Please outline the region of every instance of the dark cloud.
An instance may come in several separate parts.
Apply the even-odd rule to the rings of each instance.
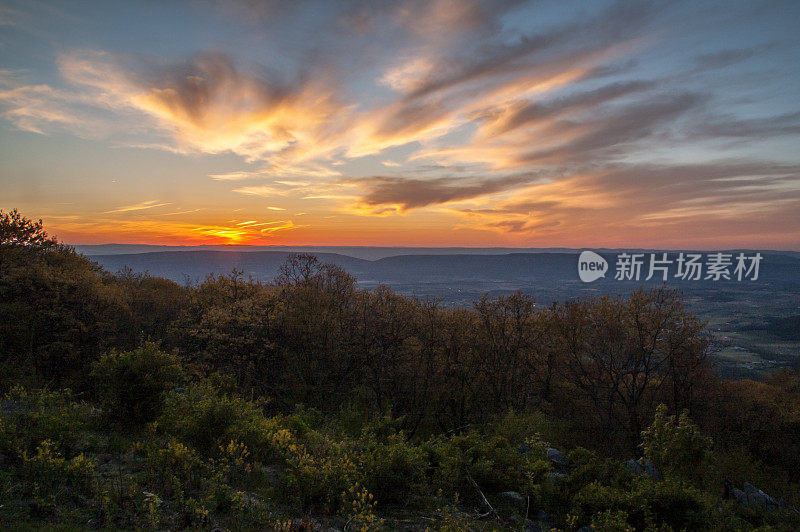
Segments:
[[[518,73],[537,67],[537,63],[548,62],[557,58],[562,62],[565,56],[584,56],[591,52],[641,36],[645,22],[655,14],[656,10],[650,5],[617,4],[597,16],[581,22],[564,24],[544,33],[521,36],[517,42],[509,44],[505,43],[481,42],[461,55],[449,57],[433,71],[428,79],[408,95],[406,99],[414,99],[486,78]]]
[[[800,167],[759,161],[750,163],[717,161],[696,165],[674,164],[622,164],[613,162],[618,156],[629,152],[628,144],[654,142],[668,135],[667,131],[680,119],[704,115],[709,96],[703,94],[651,95],[623,105],[612,104],[608,110],[598,106],[618,98],[651,89],[655,84],[646,80],[610,85],[543,103],[521,106],[504,116],[503,127],[497,130],[498,135],[509,133],[530,123],[545,120],[555,120],[550,133],[564,135],[571,140],[555,148],[529,152],[518,161],[522,166],[539,165],[540,171],[498,178],[476,178],[469,173],[436,178],[377,177],[349,181],[360,184],[365,190],[360,202],[370,205],[400,205],[403,210],[456,201],[467,200],[538,182],[546,178],[565,181],[581,195],[595,190],[599,197],[612,197],[625,202],[636,202],[643,212],[652,212],[678,206],[685,202],[706,202],[721,208],[728,204],[800,199],[800,190],[792,186],[800,181]],[[696,138],[706,135],[721,136],[726,134],[723,128],[730,128],[729,134],[762,135],[769,131],[796,132],[795,125],[800,114],[790,114],[777,119],[710,123],[688,133]],[[494,210],[463,210],[464,215],[524,215],[533,217],[574,214],[575,207],[561,200],[526,198],[518,202],[507,202]],[[530,230],[526,222],[515,219],[503,221],[507,231]],[[496,117],[487,111],[478,118],[484,123],[491,123]],[[572,112],[584,116],[583,120],[565,119]]]
[[[444,0],[413,0],[401,3],[388,0],[383,4],[391,9],[392,20],[409,30],[416,36],[428,37],[440,35],[444,32],[460,33],[470,38],[497,33],[501,28],[501,20],[508,12],[521,5],[525,4],[527,0],[462,0],[458,1]],[[358,6],[368,6],[373,13],[375,2],[364,0]]]
[[[346,181],[362,186],[366,191],[359,201],[368,205],[400,205],[402,210],[418,208],[433,204],[438,204],[460,200],[464,200],[534,182],[538,177],[533,174],[525,174],[492,179],[481,179],[458,177],[447,177],[431,179],[422,179],[378,176]]]
[[[722,206],[728,203],[756,203],[762,201],[782,199],[800,199],[800,189],[791,187],[800,180],[800,165],[787,165],[772,163],[735,163],[715,162],[695,165],[636,165],[612,167],[592,178],[598,190],[612,191],[619,197],[627,197],[651,208],[662,208],[688,201],[697,202],[701,199],[717,206]]]
[[[622,107],[622,108],[588,120],[575,122],[563,121],[554,128],[558,133],[582,132],[572,141],[558,147],[530,152],[519,157],[518,162],[528,164],[562,162],[566,159],[572,162],[585,162],[591,160],[599,162],[624,150],[628,144],[638,142],[652,137],[663,126],[670,125],[681,116],[689,112],[699,110],[708,99],[705,95],[688,93],[675,96],[662,96]]]
[[[646,227],[650,223],[656,223],[663,235],[675,228],[673,237],[685,238],[687,230],[696,232],[691,236],[739,234],[743,231],[775,231],[774,224],[783,224],[786,231],[791,231],[792,223],[800,206],[800,190],[795,186],[800,178],[800,165],[787,165],[747,163],[710,163],[690,165],[658,165],[652,164],[614,165],[589,173],[578,172],[566,179],[560,192],[556,181],[525,189],[523,197],[496,203],[488,208],[459,210],[466,218],[475,220],[478,227],[512,233],[550,233],[566,229],[572,238],[576,234],[611,234],[625,227]],[[543,195],[556,199],[541,199],[536,196]]]
[[[494,134],[503,134],[533,122],[561,117],[565,115],[597,106],[617,98],[655,87],[655,82],[645,81],[632,81],[611,84],[594,90],[581,93],[567,97],[558,98],[545,103],[533,103],[527,102],[517,105],[510,114],[503,114],[502,126],[492,130]],[[490,112],[481,117],[477,117],[489,122],[496,117]]]
[[[726,137],[762,139],[768,137],[784,135],[800,135],[800,112],[795,112],[772,117],[752,119],[740,119],[734,116],[716,117],[692,129],[692,134],[715,138]]]
[[[225,54],[213,52],[201,52],[184,61],[169,63],[158,62],[145,58],[128,58],[133,79],[143,89],[151,92],[154,98],[160,101],[175,114],[185,116],[201,125],[206,113],[219,104],[220,100],[228,101],[233,106],[248,107],[242,110],[256,111],[275,105],[303,88],[297,79],[290,83],[275,78],[267,80],[240,71],[233,60]]]
[[[392,109],[388,115],[380,121],[374,134],[379,137],[391,137],[397,135],[407,135],[424,129],[447,117],[451,112],[449,108],[437,100],[415,102]]]
[[[757,56],[767,51],[772,48],[775,44],[765,44],[748,48],[730,49],[721,50],[716,52],[698,55],[695,59],[695,72],[702,72],[726,67]]]

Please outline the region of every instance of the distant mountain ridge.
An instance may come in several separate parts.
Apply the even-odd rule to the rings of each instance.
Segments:
[[[614,263],[617,252],[599,250],[600,255],[606,258],[611,269],[604,279],[585,285],[577,277],[577,261],[579,250],[567,252],[539,252],[492,254],[416,254],[389,256],[371,260],[335,253],[313,253],[319,260],[339,265],[353,275],[363,284],[407,284],[488,283],[494,282],[517,283],[522,289],[535,285],[556,285],[571,284],[612,289],[616,286],[629,286],[636,281],[614,281]],[[147,272],[179,282],[199,282],[209,275],[225,274],[237,269],[259,281],[270,281],[277,275],[279,267],[291,253],[290,251],[234,251],[193,250],[189,251],[163,251],[146,253],[99,255],[90,258],[111,272],[129,268],[138,273]],[[761,251],[763,257],[759,278],[761,282],[783,285],[800,285],[800,258],[788,253]],[[668,283],[684,286],[713,285],[713,281],[685,281],[670,279]],[[644,265],[642,279],[646,276],[647,264]],[[720,280],[724,284],[739,282]]]
[[[485,247],[422,247],[384,246],[240,246],[222,245],[176,246],[141,244],[100,244],[98,245],[74,245],[76,250],[88,257],[162,252],[221,251],[242,253],[268,251],[291,252],[321,254],[338,254],[361,259],[372,260],[401,255],[495,255],[515,253],[573,253],[588,249],[601,252],[617,253],[625,251],[646,252],[662,251],[657,249],[635,248],[573,248],[557,247],[535,248]],[[800,258],[800,252],[783,250],[766,250],[765,253],[784,254]],[[747,249],[723,250],[724,251],[756,251]]]
[[[99,245],[74,245],[77,251],[87,256],[129,254],[174,251],[212,251],[245,252],[274,251],[310,253],[335,253],[370,260],[399,255],[420,254],[450,255],[455,254],[497,254],[517,252],[533,252],[542,253],[575,251],[571,248],[510,248],[448,247],[358,246],[243,246],[217,245],[185,246],[169,246],[140,244],[103,244]]]

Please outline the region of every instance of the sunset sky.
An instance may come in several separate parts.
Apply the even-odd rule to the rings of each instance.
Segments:
[[[70,244],[98,243],[479,246],[651,247],[717,249],[740,247],[800,250],[800,3],[796,1],[583,2],[539,1],[282,2],[249,0],[216,2],[0,2],[0,208],[43,219],[50,233]]]

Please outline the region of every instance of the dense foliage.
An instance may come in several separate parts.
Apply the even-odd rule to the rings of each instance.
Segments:
[[[710,369],[711,344],[703,323],[685,310],[678,293],[665,289],[637,291],[624,298],[592,298],[541,307],[523,293],[481,298],[472,308],[442,309],[435,301],[406,298],[385,287],[362,291],[344,270],[303,254],[292,257],[272,284],[243,279],[238,271],[190,287],[130,272],[109,273],[47,236],[42,227],[14,212],[0,215],[0,520],[2,528],[28,527],[298,529],[325,526],[352,529],[524,529],[535,524],[569,530],[591,525],[598,530],[799,528],[796,500],[800,469],[800,377],[789,370],[762,382],[720,380]],[[748,482],[783,500],[780,505],[738,504],[730,489]],[[549,446],[568,451],[565,470],[549,456]],[[659,469],[658,477],[636,471],[645,465]]]

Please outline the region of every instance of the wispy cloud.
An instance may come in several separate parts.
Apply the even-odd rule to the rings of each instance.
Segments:
[[[126,206],[119,207],[115,209],[105,212],[108,213],[120,213],[145,210],[159,207],[171,205],[171,202],[165,202],[161,203],[156,200],[152,200]]]
[[[708,242],[733,242],[744,230],[749,234],[771,231],[774,236],[782,232],[791,239],[800,233],[791,221],[794,212],[800,208],[800,166],[744,164],[713,164],[670,166],[644,165],[610,167],[600,172],[578,174],[567,179],[554,180],[522,188],[511,198],[487,198],[470,206],[454,206],[449,211],[462,218],[461,227],[477,228],[507,234],[526,235],[541,243],[577,244],[593,240],[606,244],[624,245],[652,233],[651,240],[678,246],[689,228],[702,227]]]
[[[232,191],[240,194],[258,196],[267,197],[282,196],[286,194],[286,189],[280,189],[276,187],[268,185],[258,185],[256,186],[250,186],[237,188]]]
[[[259,177],[263,177],[263,173],[259,172],[235,171],[231,172],[212,174],[208,176],[214,180],[221,181],[237,181],[251,179]]]

